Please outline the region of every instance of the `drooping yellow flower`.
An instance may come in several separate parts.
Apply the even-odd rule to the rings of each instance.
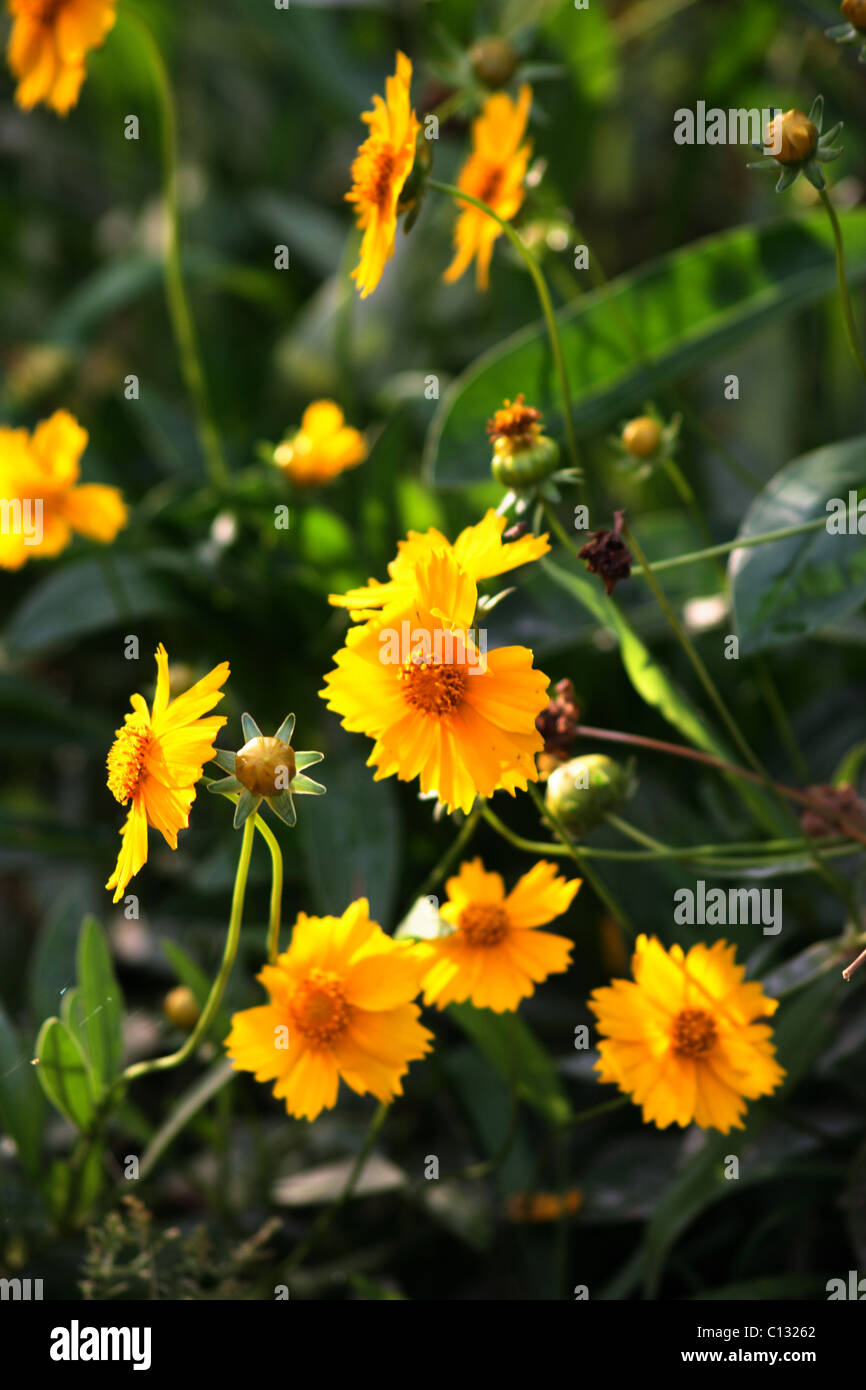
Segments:
[[[65,115],[76,104],[86,73],[85,60],[89,51],[102,45],[116,20],[116,0],[7,0],[7,7],[14,20],[7,51],[9,66],[18,81],[15,97],[19,106],[28,110],[43,101],[61,115]]]
[[[531,151],[531,143],[523,143],[532,97],[531,88],[524,83],[520,89],[516,103],[505,92],[498,92],[485,99],[481,114],[472,125],[472,152],[460,171],[457,184],[460,189],[484,202],[504,220],[513,218],[521,206],[524,198],[523,184]],[[489,269],[494,243],[503,231],[496,221],[470,203],[458,216],[454,234],[455,257],[442,278],[449,283],[456,281],[476,257],[476,276],[478,288],[485,291],[489,285]]]
[[[80,461],[89,437],[72,415],[62,409],[36,427],[31,436],[26,429],[0,428],[0,568],[18,569],[32,556],[52,557],[64,550],[75,531],[97,542],[110,543],[127,521],[127,509],[118,488],[96,484],[79,485]]]
[[[300,429],[276,448],[273,461],[297,487],[319,486],[328,483],[342,472],[363,462],[368,452],[366,441],[359,431],[346,425],[343,411],[331,400],[318,400],[308,406],[303,415]]]
[[[568,968],[573,943],[564,937],[535,930],[567,911],[582,881],[558,878],[556,866],[541,860],[522,876],[507,896],[501,875],[486,871],[480,858],[462,864],[459,873],[446,882],[448,900],[439,914],[455,927],[453,933],[423,942],[434,962],[424,980],[424,1002],[444,1009],[448,1004],[470,1000],[473,1005],[502,1012],[515,1010],[521,999],[532,994],[536,983]]]
[[[760,982],[743,983],[744,967],[735,965],[735,948],[722,939],[710,947],[698,942],[686,954],[678,944],[666,950],[657,938],[639,936],[632,962],[634,981],[614,980],[611,986],[595,990],[589,1003],[603,1036],[596,1068],[603,1082],[613,1082],[643,1108],[643,1120],[664,1129],[672,1123],[684,1127],[692,1123],[726,1133],[733,1127],[742,1128],[746,1100],[769,1094],[779,1086],[785,1073],[776,1061],[771,1028],[758,1020],[773,1015],[778,1002],[764,995]]]
[[[274,1081],[273,1096],[284,1100],[288,1114],[311,1120],[336,1104],[340,1078],[357,1094],[371,1093],[384,1103],[402,1093],[402,1079],[411,1063],[431,1050],[432,1034],[419,1023],[420,1010],[414,1001],[425,966],[423,955],[410,943],[393,942],[370,917],[366,898],[354,902],[339,918],[298,916],[289,949],[257,976],[268,992],[270,1003],[235,1013],[225,1046],[235,1069],[251,1071],[260,1082]]]
[[[353,186],[345,196],[355,207],[357,222],[363,233],[359,264],[352,273],[363,299],[374,290],[394,249],[400,196],[414,163],[419,123],[410,102],[411,62],[402,52],[397,52],[395,75],[386,79],[386,100],[377,94],[373,98],[373,110],[362,114],[361,119],[369,126],[369,135],[360,147],[352,166]]]
[[[227,721],[219,716],[203,718],[223,697],[222,687],[229,675],[229,664],[223,662],[176,699],[170,702],[168,656],[162,643],[155,652],[158,676],[154,701],[151,711],[140,694],[131,695],[132,712],[127,714],[107,757],[108,787],[119,804],[133,803],[121,832],[122,844],[114,872],[105,887],[115,890],[113,901],[118,903],[128,882],[142,867],[147,859],[149,825],[159,831],[171,849],[177,849],[177,832],[188,825],[189,813],[204,764],[212,758],[216,733]]]
[[[476,582],[504,573],[539,558],[550,550],[547,532],[539,536],[529,534],[509,544],[501,542],[507,519],[490,508],[480,522],[464,529],[452,545],[438,529],[430,528],[424,533],[410,531],[406,540],[398,543],[398,555],[388,566],[389,581],[383,583],[371,578],[367,585],[349,591],[342,595],[329,595],[329,603],[350,609],[354,621],[370,616],[368,610],[380,609],[387,604],[405,600],[413,591],[415,569],[420,559],[436,551],[451,552],[459,566]]]
[[[419,777],[422,792],[436,794],[445,807],[469,810],[476,796],[488,797],[500,788],[512,793],[538,778],[534,757],[543,745],[534,720],[546,704],[547,676],[532,668],[533,653],[520,645],[486,651],[486,634],[470,628],[476,608],[477,588],[449,551],[434,551],[416,564],[414,594],[386,608],[375,620],[357,629],[334,659],[337,667],[325,677],[326,687],[321,693],[349,730],[364,733],[376,740],[367,765],[376,767],[375,780],[394,775],[407,782]]]

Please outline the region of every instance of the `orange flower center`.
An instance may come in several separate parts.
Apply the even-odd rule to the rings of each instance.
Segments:
[[[374,206],[382,213],[391,199],[395,157],[393,148],[388,141],[379,136],[371,136],[362,146],[354,163],[352,171],[357,201]]]
[[[467,675],[461,666],[420,662],[408,662],[400,669],[399,676],[403,686],[403,697],[410,706],[425,713],[443,716],[451,713],[462,703]]]
[[[484,202],[491,206],[498,194],[503,180],[504,170],[497,166],[489,169],[485,174],[478,197]]]
[[[148,722],[143,715],[137,714],[131,717],[118,732],[107,757],[108,777],[108,788],[119,803],[124,804],[132,797],[139,787],[144,763],[152,737]]]
[[[526,447],[533,444],[541,431],[542,413],[536,409],[525,405],[523,392],[513,402],[506,400],[503,407],[497,410],[487,424],[487,432],[491,439],[497,442],[501,440],[513,440],[519,447]]]
[[[351,1010],[346,998],[344,986],[339,976],[330,971],[313,968],[294,991],[289,1001],[288,1010],[291,1023],[303,1036],[308,1043],[318,1046],[328,1046],[343,1034],[350,1020]]]
[[[508,933],[510,924],[506,911],[498,905],[490,903],[470,903],[460,911],[458,922],[458,926],[467,944],[473,947],[489,948],[498,945]]]
[[[289,744],[270,736],[255,738],[247,742],[236,756],[235,775],[245,788],[259,796],[274,796],[283,790],[287,790],[296,773],[294,752]]]
[[[695,1059],[704,1057],[712,1050],[719,1038],[715,1022],[709,1013],[702,1009],[684,1009],[679,1012],[674,1019],[671,1037],[674,1052],[681,1057]]]
[[[59,11],[67,4],[69,0],[19,0],[19,7],[29,19],[37,23],[49,25],[54,22]]]

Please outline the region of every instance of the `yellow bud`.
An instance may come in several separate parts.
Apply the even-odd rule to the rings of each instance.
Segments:
[[[186,1032],[190,1032],[198,1021],[200,1014],[200,1009],[191,990],[185,986],[177,986],[166,995],[162,1005],[163,1013],[170,1023]]]
[[[765,147],[775,149],[777,141],[780,141],[779,152],[774,155],[779,164],[788,165],[802,163],[810,157],[816,148],[818,140],[818,130],[812,121],[799,109],[791,109],[769,123],[765,135]],[[777,133],[781,124],[781,134]]]
[[[866,0],[842,0],[841,9],[844,16],[858,31],[866,33]]]
[[[509,80],[517,67],[518,55],[508,41],[500,36],[481,37],[470,50],[470,56],[475,74],[484,85],[491,88],[503,87]]]
[[[658,450],[662,436],[661,429],[655,420],[648,416],[632,419],[625,427],[622,434],[622,443],[626,450],[634,456],[643,459],[650,457]]]
[[[280,791],[287,790],[296,773],[294,753],[290,745],[273,737],[262,737],[251,739],[236,755],[235,775],[245,788],[257,795],[266,797],[278,795]]]

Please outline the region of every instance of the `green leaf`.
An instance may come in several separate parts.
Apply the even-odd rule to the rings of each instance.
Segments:
[[[0,1005],[0,1126],[15,1142],[22,1167],[34,1178],[41,1177],[41,1139],[44,1111],[44,1099],[34,1072],[29,1053],[25,1050],[5,1012]]]
[[[299,806],[299,827],[312,892],[318,913],[341,915],[352,901],[365,895],[370,901],[372,915],[377,922],[387,922],[391,916],[399,868],[401,833],[393,787],[385,782],[374,782],[362,756],[328,758],[327,796],[305,798]]]
[[[836,290],[832,234],[822,212],[757,228],[748,225],[693,243],[580,298],[558,316],[574,406],[573,417],[579,436],[597,432],[655,393],[661,381],[667,387],[775,321],[782,320]],[[489,476],[489,461],[484,423],[502,400],[523,391],[531,403],[545,412],[552,434],[562,433],[561,407],[544,327],[539,323],[522,330],[484,353],[453,382],[443,397],[429,430],[425,453],[427,473],[443,486],[467,485]],[[841,213],[850,279],[856,284],[866,278],[866,212]]]
[[[123,998],[102,928],[94,918],[88,917],[82,925],[77,954],[77,967],[83,1013],[81,1024],[84,1030],[86,1052],[92,1064],[96,1083],[101,1087],[108,1087],[120,1072],[123,1059]]]
[[[48,1098],[63,1115],[85,1133],[91,1125],[96,1114],[96,1100],[87,1062],[80,1046],[70,1030],[57,1017],[46,1020],[41,1029],[36,1044],[37,1076]]]
[[[66,645],[83,636],[133,619],[180,614],[184,611],[169,580],[156,576],[131,557],[107,552],[99,559],[78,560],[58,567],[31,588],[6,627],[5,639],[10,655],[32,657]]]
[[[859,608],[866,599],[866,547],[857,531],[855,514],[853,534],[832,534],[824,527],[797,537],[732,552],[729,562],[735,615],[742,650],[752,653],[801,638]],[[781,470],[750,505],[739,533],[739,539],[824,517],[832,521],[825,502],[838,498],[848,508],[849,491],[866,494],[866,436],[823,447],[796,460]]]
[[[621,660],[632,685],[647,704],[654,708],[693,746],[715,756],[730,760],[731,753],[727,746],[712,734],[685,694],[675,686],[634,631],[619,605],[604,592],[600,583],[586,573],[568,570],[549,559],[538,562],[556,583],[570,592],[599,622],[612,630],[618,639]],[[752,808],[757,817],[774,826],[783,824],[776,809],[762,793],[747,783],[739,782],[740,795]]]
[[[519,1097],[540,1112],[551,1125],[567,1124],[571,1118],[572,1109],[551,1058],[525,1023],[515,1014],[498,1014],[486,1009],[478,1009],[466,1002],[449,1006],[448,1014],[458,1024],[505,1081],[514,1086]]]

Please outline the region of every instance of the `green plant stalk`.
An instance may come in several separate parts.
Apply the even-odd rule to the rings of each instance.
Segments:
[[[628,915],[624,910],[574,842],[559,817],[546,804],[541,794],[533,783],[528,783],[528,790],[540,814],[577,864],[582,874],[592,886],[596,894],[623,928],[636,940],[637,932]]]
[[[487,807],[484,799],[479,797],[466,817],[454,840],[422,883],[413,898],[413,902],[431,892],[444,878],[447,872],[472,840],[482,815],[486,814]]]
[[[135,26],[150,64],[160,118],[160,142],[164,198],[167,222],[163,263],[167,303],[184,379],[193,407],[200,446],[211,482],[218,491],[224,491],[230,484],[230,476],[211,409],[198,339],[183,277],[180,248],[180,219],[178,187],[177,121],[170,78],[159,47],[146,21],[134,10],[126,10],[127,16]]]
[[[175,1052],[159,1058],[146,1060],[126,1067],[120,1081],[128,1082],[151,1072],[168,1070],[182,1064],[193,1053],[210,1026],[221,1002],[235,959],[239,942],[245,894],[255,828],[252,816],[245,824],[233,892],[230,918],[221,965],[204,1008],[193,1030],[182,1047]]]
[[[861,347],[850,295],[845,264],[844,248],[841,229],[835,209],[825,189],[820,189],[819,196],[830,220],[834,241],[837,277],[847,337],[853,358],[862,377],[866,380],[866,361]]]
[[[274,964],[278,953],[281,918],[281,907],[284,871],[283,857],[278,841],[261,815],[256,813],[251,819],[267,845],[271,857],[272,871],[272,879],[269,912],[269,923],[267,941],[267,954],[269,963]],[[223,796],[234,804],[239,800],[240,792],[222,792]],[[204,776],[200,779],[206,786],[216,779]]]
[[[303,1263],[350,1199],[377,1140],[389,1112],[389,1103],[381,1102],[374,1113],[360,1150],[342,1191],[319,1215],[304,1240],[296,1247],[284,1268],[284,1276],[287,1280]]]
[[[826,517],[820,517],[808,522],[740,539],[734,540],[683,555],[654,561],[652,569],[656,573],[685,565],[694,564],[726,554],[735,550],[750,548],[786,539],[826,527]],[[644,569],[640,564],[632,568],[631,577],[646,577]]]
[[[513,227],[484,202],[452,185],[430,180],[428,187],[434,190],[446,194],[458,202],[469,203],[492,218],[502,229],[528,269],[533,280],[544,318],[559,384],[570,463],[575,468],[579,467],[579,453],[573,418],[573,411],[569,381],[553,304],[544,274],[537,260]]]

